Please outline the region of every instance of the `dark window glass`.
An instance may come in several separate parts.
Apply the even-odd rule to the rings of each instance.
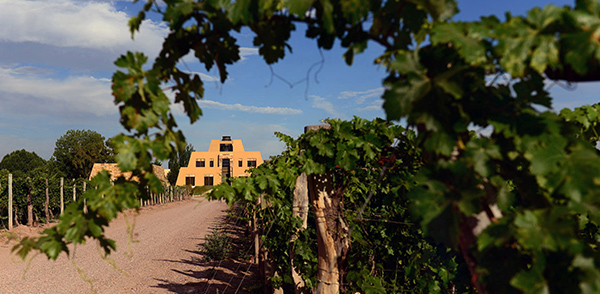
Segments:
[[[210,160],[209,166],[212,167],[214,167],[214,160]]]
[[[186,185],[189,186],[195,186],[195,177],[193,176],[189,176],[187,177],[186,178]]]
[[[196,167],[205,167],[205,163],[204,159],[200,159],[202,160],[197,160],[196,163]]]
[[[211,176],[205,176],[204,179],[204,186],[213,186],[213,177]]]
[[[230,159],[226,158],[225,158],[223,159],[222,160],[222,167],[229,167],[230,165]]]
[[[232,152],[233,150],[233,145],[231,144],[220,144],[220,151],[228,152]]]
[[[248,167],[256,167],[256,160],[248,160],[247,165],[248,163]]]
[[[238,162],[238,166],[241,167],[243,166],[243,161],[241,158]]]

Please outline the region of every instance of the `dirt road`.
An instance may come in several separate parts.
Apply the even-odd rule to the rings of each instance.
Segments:
[[[102,259],[96,242],[92,242],[72,248],[70,258],[63,255],[56,261],[48,261],[44,255],[37,255],[29,265],[10,253],[11,244],[0,243],[0,293],[91,293],[92,289],[98,293],[173,293],[175,286],[196,283],[193,273],[199,270],[195,262],[201,258],[198,248],[209,231],[221,222],[227,208],[226,203],[202,201],[198,199],[145,208],[137,215],[130,213],[127,218],[121,217],[111,223],[106,233],[110,238],[117,241],[117,251],[109,256],[121,271],[117,270],[107,261]],[[135,224],[134,235],[135,243],[130,244],[132,256],[128,254],[127,221]],[[79,275],[74,263],[91,282],[91,285]]]

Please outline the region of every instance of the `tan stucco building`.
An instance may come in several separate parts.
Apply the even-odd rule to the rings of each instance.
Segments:
[[[111,177],[111,181],[115,181],[118,177],[123,176],[127,179],[131,179],[137,181],[137,179],[132,177],[130,172],[122,173],[117,163],[94,163],[88,180],[90,180],[94,177],[100,172],[106,170],[108,171]],[[167,174],[168,174],[162,166],[152,165],[153,172],[158,178],[165,186],[169,185],[167,179]]]
[[[219,184],[228,177],[232,177],[249,176],[247,170],[252,167],[256,167],[264,162],[259,151],[245,151],[241,140],[232,140],[230,136],[223,136],[221,140],[211,140],[208,152],[192,152],[189,163],[187,167],[181,167],[179,173],[176,184],[178,185],[203,186],[211,186]]]

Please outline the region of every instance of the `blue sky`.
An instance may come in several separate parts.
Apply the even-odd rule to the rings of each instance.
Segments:
[[[168,29],[156,19],[146,21],[133,42],[129,37],[127,19],[138,10],[130,1],[54,0],[50,1],[0,0],[0,156],[18,149],[34,151],[47,160],[51,157],[56,140],[70,129],[91,129],[109,138],[123,131],[118,122],[118,113],[110,93],[110,79],[115,69],[113,61],[128,50],[145,52],[153,60]],[[177,119],[189,142],[199,151],[207,150],[210,140],[226,135],[243,140],[246,150],[261,151],[264,157],[277,154],[285,147],[273,134],[276,130],[297,137],[305,125],[316,124],[329,117],[348,119],[355,115],[370,119],[384,116],[381,106],[382,81],[386,70],[373,65],[373,61],[382,51],[378,45],[370,43],[366,52],[355,57],[354,66],[348,67],[343,60],[343,50],[337,47],[320,55],[313,40],[305,40],[303,27],[299,27],[290,41],[294,51],[285,60],[270,67],[266,65],[252,45],[252,33],[243,30],[238,37],[244,60],[229,67],[229,79],[224,85],[216,81],[218,74],[215,70],[207,72],[191,58],[186,58],[185,66],[191,71],[202,73],[205,83],[205,99],[200,102],[204,115],[196,124],[190,125],[178,106],[174,106]],[[482,15],[497,14],[500,18],[508,9],[518,16],[532,7],[553,3],[557,5],[571,4],[572,1],[470,1],[459,1],[460,14],[457,19],[473,20]],[[576,91],[567,91],[558,86],[552,87],[556,108],[571,107],[597,102],[598,85],[594,84],[578,84]],[[300,82],[292,88],[276,78],[271,82],[271,71],[293,83],[309,77],[309,83]],[[317,73],[312,64],[323,62],[321,70]]]

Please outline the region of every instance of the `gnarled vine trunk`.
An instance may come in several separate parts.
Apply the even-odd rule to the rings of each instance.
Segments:
[[[29,186],[27,192],[27,216],[28,216],[27,220],[27,224],[28,226],[32,226],[33,224],[33,208],[31,194],[32,189],[31,186]]]
[[[317,294],[337,294],[344,290],[340,283],[344,275],[343,268],[349,248],[349,244],[348,227],[343,220],[342,201],[343,192],[342,189],[334,190],[332,175],[312,175],[308,177],[309,195],[315,215],[318,249]]]

